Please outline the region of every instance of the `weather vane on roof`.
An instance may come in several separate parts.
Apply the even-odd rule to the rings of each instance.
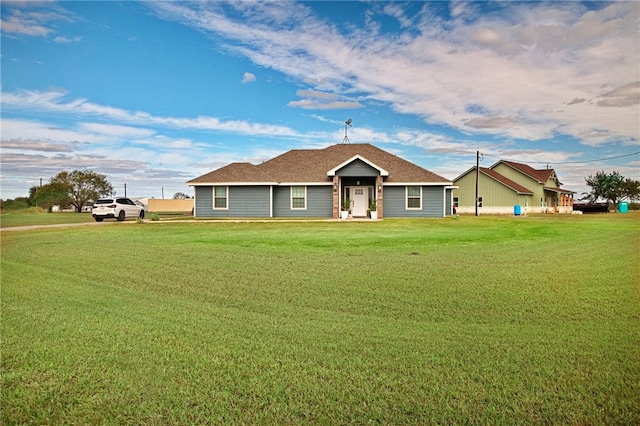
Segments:
[[[350,117],[345,123],[345,135],[343,140],[343,144],[348,143],[350,143],[350,141],[347,134],[347,129],[348,127],[352,127],[352,120]]]

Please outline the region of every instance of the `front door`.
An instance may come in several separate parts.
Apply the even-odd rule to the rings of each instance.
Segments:
[[[367,217],[368,201],[368,191],[366,187],[351,187],[352,199],[352,216],[357,217]]]

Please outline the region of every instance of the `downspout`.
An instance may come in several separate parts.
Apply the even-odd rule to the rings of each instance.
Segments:
[[[380,220],[384,219],[384,215],[383,212],[384,208],[383,189],[383,183],[384,183],[382,175],[378,174],[376,178],[377,203],[378,215],[378,219]]]
[[[446,217],[447,215],[447,202],[446,195],[447,189],[446,191],[446,186],[443,186],[443,217]]]

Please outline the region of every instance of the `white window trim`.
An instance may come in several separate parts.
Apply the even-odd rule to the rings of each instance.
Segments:
[[[212,206],[213,210],[229,210],[229,186],[218,185],[214,185],[212,188]],[[215,189],[217,187],[224,187],[226,192],[225,198],[226,200],[226,204],[225,202],[226,207],[216,207],[216,203],[215,202],[216,198]],[[223,197],[219,197],[217,198],[221,198]]]
[[[301,185],[295,185],[290,187],[290,206],[291,210],[307,210],[308,199],[307,198],[307,186]],[[293,193],[293,188],[295,187],[300,187],[304,188],[304,207],[294,207],[293,204],[293,198],[294,200]]]
[[[409,185],[405,187],[405,209],[408,210],[422,210],[422,202],[423,198],[422,193],[422,185]],[[408,194],[410,186],[412,187],[417,186],[419,189],[419,207],[409,207],[409,194]]]

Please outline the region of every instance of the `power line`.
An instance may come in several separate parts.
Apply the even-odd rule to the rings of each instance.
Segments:
[[[576,161],[562,161],[562,164],[576,164],[596,162],[600,161],[604,161],[621,158],[627,157],[635,155],[640,154],[640,150],[632,153],[616,156],[590,160]],[[505,159],[487,154],[481,154],[487,157],[493,158],[505,161],[516,162],[522,162],[522,160],[515,160]],[[544,161],[527,161],[527,163],[542,164],[552,164],[556,162]]]

